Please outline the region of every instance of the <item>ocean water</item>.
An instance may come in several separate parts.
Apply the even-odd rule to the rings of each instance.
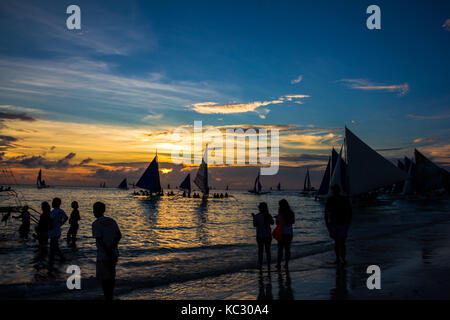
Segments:
[[[268,203],[271,214],[276,215],[279,200],[285,198],[290,204],[296,215],[292,253],[293,258],[300,257],[332,250],[332,245],[323,221],[324,203],[313,198],[301,196],[298,191],[274,191],[268,194],[259,196],[242,191],[230,190],[231,198],[201,200],[178,196],[166,197],[156,200],[142,200],[130,196],[132,191],[104,188],[53,187],[45,189],[24,186],[15,188],[21,193],[25,203],[39,211],[41,201],[50,201],[54,197],[59,197],[63,200],[62,207],[69,216],[71,202],[77,200],[80,206],[81,221],[76,249],[68,247],[64,238],[69,226],[64,226],[60,246],[66,257],[66,261],[56,263],[51,268],[45,259],[40,258],[37,252],[37,244],[33,239],[21,240],[17,231],[21,221],[11,219],[7,226],[0,225],[0,299],[13,298],[39,298],[48,295],[55,297],[67,291],[66,282],[68,275],[65,271],[68,265],[77,265],[81,268],[83,293],[88,298],[91,290],[99,289],[95,276],[95,260],[96,254],[95,241],[91,236],[91,225],[94,220],[92,206],[95,201],[103,201],[106,205],[106,215],[116,220],[123,234],[119,247],[120,257],[117,269],[117,291],[125,292],[140,288],[149,288],[225,274],[230,274],[247,269],[252,270],[256,265],[255,231],[253,227],[251,213],[256,213],[258,203],[264,201]],[[379,239],[402,230],[418,226],[438,224],[450,220],[450,204],[449,200],[425,201],[387,200],[376,206],[354,208],[354,217],[348,241],[363,239]],[[212,192],[224,192],[219,189]]]

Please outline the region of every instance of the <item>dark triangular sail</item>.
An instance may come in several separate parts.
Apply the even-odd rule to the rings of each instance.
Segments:
[[[392,191],[392,193],[396,194],[399,193],[403,192],[404,188],[405,181],[401,181],[401,182],[396,183]],[[408,165],[408,169],[406,165],[405,166],[406,162],[404,163],[400,160],[398,160],[397,163],[397,167],[402,170],[406,172],[408,172],[409,167]]]
[[[345,136],[347,155],[347,172],[349,191],[349,195],[356,195],[368,192],[379,188],[384,187],[406,180],[407,173],[398,168],[392,163],[367,145],[347,128],[345,128]]]
[[[438,166],[426,157],[415,148],[415,158],[416,162],[414,182],[415,182],[414,188],[419,192],[426,192],[443,188],[450,190],[450,173],[444,169]]]
[[[319,189],[317,195],[321,195],[324,196],[328,194],[330,185],[330,181],[334,171],[337,161],[338,157],[338,153],[336,152],[334,148],[332,148],[332,152],[330,157],[329,157],[327,166],[324,173]]]
[[[152,193],[157,193],[161,192],[161,188],[159,172],[159,168],[157,160],[157,156],[155,156],[155,157],[143,174],[140,178],[136,185],[140,188],[146,189]]]
[[[187,190],[188,190],[189,194],[191,191],[191,184],[190,175],[189,173],[180,185],[180,189]]]
[[[194,182],[204,195],[210,194],[209,193],[208,179],[207,160],[207,146],[205,150],[204,157],[202,158],[202,162],[200,166],[195,179],[194,178]]]
[[[311,184],[309,170],[307,167],[307,169],[304,181],[304,186],[303,190],[305,191],[309,191],[313,188],[311,188]]]
[[[40,168],[37,178],[37,185],[40,186],[42,182],[42,171]]]
[[[328,193],[329,186],[330,182],[330,167],[331,157],[329,157],[326,169],[325,170],[321,183],[317,194],[320,195],[327,195]]]
[[[119,189],[124,189],[124,190],[128,189],[127,179],[125,179],[127,178],[123,179],[121,183],[118,186]]]

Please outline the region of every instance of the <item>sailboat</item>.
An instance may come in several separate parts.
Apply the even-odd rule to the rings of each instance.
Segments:
[[[156,196],[160,196],[162,192],[161,184],[160,183],[159,168],[157,160],[157,154],[142,175],[136,184],[137,187],[147,190],[145,196],[149,196],[153,197]]]
[[[277,186],[277,191],[281,191],[281,185],[279,182]]]
[[[413,184],[410,188],[417,194],[428,194],[435,193],[440,191],[450,193],[450,173],[446,170],[438,166],[416,149],[415,149],[414,153],[415,159],[415,166],[411,162],[411,169],[416,172],[411,172],[411,176]]]
[[[180,185],[180,189],[184,190],[184,194],[187,190],[189,198],[191,193],[191,189],[190,172],[185,178],[181,184]]]
[[[269,193],[269,191],[262,191],[262,185],[260,181],[260,174],[258,171],[258,174],[255,180],[254,184],[253,189],[247,191],[253,194],[260,195]]]
[[[208,177],[207,156],[207,152],[208,146],[206,146],[203,158],[200,166],[197,172],[197,174],[194,180],[194,182],[203,194],[203,198],[205,198],[209,195]]]
[[[346,152],[346,161],[342,157],[342,147],[335,168],[330,180],[330,186],[335,185],[339,185],[342,193],[354,198],[359,197],[364,197],[372,192],[384,187],[398,183],[407,179],[407,173],[396,166],[359,139],[359,138],[345,126],[345,139],[344,143]]]
[[[128,190],[128,187],[127,180],[125,177],[120,184],[118,186],[119,189]]]
[[[326,169],[325,169],[323,177],[318,191],[316,195],[316,197],[321,198],[325,197],[328,195],[331,177],[333,174],[337,161],[338,157],[338,153],[336,152],[334,148],[332,148],[331,156],[329,157]]]
[[[309,170],[307,167],[306,175],[305,175],[303,191],[300,193],[304,195],[309,195],[314,189],[311,185]]]
[[[45,180],[42,179],[42,170],[40,168],[37,178],[37,180],[36,184],[38,189],[46,188],[50,187],[46,184]]]

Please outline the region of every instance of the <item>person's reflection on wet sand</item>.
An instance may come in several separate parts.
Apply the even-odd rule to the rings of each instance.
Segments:
[[[259,289],[258,294],[258,296],[257,300],[273,300],[272,288],[271,279],[271,275],[270,271],[268,272],[266,278],[263,274],[262,269],[259,274],[258,289]]]
[[[335,300],[339,300],[346,299],[348,295],[347,287],[346,270],[345,266],[341,265],[338,264],[336,267],[335,288],[331,289],[330,291],[331,299]]]
[[[279,295],[279,299],[282,300],[293,300],[294,296],[291,284],[291,279],[290,274],[288,269],[285,270],[286,278],[286,279],[283,278],[283,274],[281,270],[278,270],[278,275]]]

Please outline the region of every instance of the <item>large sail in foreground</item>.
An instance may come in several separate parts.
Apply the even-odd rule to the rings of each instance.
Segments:
[[[347,151],[347,169],[349,188],[349,195],[355,195],[364,193],[405,180],[407,177],[407,173],[398,168],[392,163],[379,154],[362,141],[347,128],[345,128]]]
[[[160,182],[159,169],[157,160],[157,156],[155,156],[155,157],[136,184],[139,188],[142,188],[147,190],[151,192],[152,193],[157,193],[161,192],[161,186]]]
[[[202,159],[202,162],[200,166],[196,176],[194,180],[194,182],[204,195],[210,194],[209,193],[208,180],[207,159],[207,146],[206,146],[204,155]]]
[[[416,170],[414,182],[414,189],[419,192],[425,192],[439,189],[444,188],[448,190],[450,189],[450,173],[444,169],[439,167],[421,153],[416,149],[415,150]]]
[[[189,173],[180,185],[180,189],[187,190],[188,190],[189,194],[191,192],[191,188],[190,173]]]

